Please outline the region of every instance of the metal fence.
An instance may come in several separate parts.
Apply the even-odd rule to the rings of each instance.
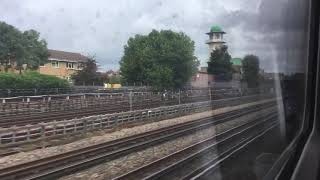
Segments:
[[[91,87],[82,87],[62,88],[41,89],[33,88],[35,89],[0,89],[0,98],[8,97],[27,96],[49,95],[60,94],[69,94],[88,93],[120,93],[132,91],[135,92],[140,91],[138,92],[150,91],[150,88],[146,87],[126,87],[114,89],[107,89],[102,86],[95,86]]]
[[[75,94],[53,95],[33,96],[29,96],[6,98],[0,98],[0,116],[9,116],[24,115],[39,114],[49,112],[60,112],[97,109],[108,109],[114,112],[133,110],[145,108],[151,108],[161,106],[171,105],[194,102],[212,100],[231,97],[236,97],[269,92],[267,89],[234,89],[222,90],[200,89],[194,89],[192,90],[161,92],[139,92],[117,93],[97,93]]]
[[[23,96],[29,96],[50,95],[73,94],[86,93],[119,93],[140,92],[155,92],[149,87],[144,87],[146,86],[138,87],[125,87],[114,89],[107,89],[101,86],[92,86],[94,87],[86,86],[73,86],[75,87],[67,88],[62,88],[40,89],[36,89],[38,88],[30,89],[1,89],[1,86],[0,89],[0,98],[16,97]],[[172,92],[185,91],[189,91],[206,90],[210,89],[213,91],[222,91],[236,89],[240,89],[238,88],[182,88],[184,89],[176,90],[167,90],[168,93]]]
[[[61,136],[65,136],[71,134],[78,133],[100,129],[110,129],[131,123],[146,122],[152,122],[190,114],[197,112],[205,111],[228,106],[232,106],[264,99],[269,99],[274,97],[270,95],[259,95],[225,99],[193,103],[162,107],[118,113],[99,115],[64,121],[56,121],[48,123],[42,123],[34,125],[30,125],[19,127],[13,127],[4,129],[0,129],[0,142],[1,146],[5,146],[50,138]]]

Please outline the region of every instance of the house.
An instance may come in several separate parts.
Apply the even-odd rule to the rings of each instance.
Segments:
[[[19,70],[17,70],[17,64],[15,60],[13,59],[9,59],[1,63],[0,61],[0,72],[4,72],[19,73]],[[24,70],[26,67],[26,65],[23,65]]]
[[[208,75],[207,68],[208,67],[201,67],[199,71],[193,76],[192,77],[191,82],[191,86],[194,87],[204,88],[205,87],[209,87],[212,82],[214,82],[214,76],[209,74]]]
[[[120,71],[119,70],[115,71],[111,70],[107,70],[109,71],[106,71],[106,74],[108,77],[117,76],[117,77],[120,76]]]
[[[84,56],[79,53],[70,52],[55,50],[48,50],[49,52],[49,59],[48,57],[49,62],[45,64],[39,66],[39,70],[38,68],[39,73],[44,74],[51,75],[65,79],[70,80],[71,75],[72,75],[83,68],[88,59],[88,57]]]

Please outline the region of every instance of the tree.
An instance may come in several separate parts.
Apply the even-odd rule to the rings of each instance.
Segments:
[[[14,59],[18,56],[19,56],[22,50],[21,41],[21,39],[22,35],[20,31],[14,27],[3,22],[0,22],[0,35],[1,33],[0,40],[0,62],[5,68],[5,70],[6,72],[9,67],[10,60]]]
[[[40,39],[40,33],[34,30],[23,31],[23,43],[25,51],[24,56],[22,59],[21,63],[17,62],[18,67],[23,64],[27,64],[29,68],[33,69],[37,69],[40,65],[46,63],[48,59],[49,54],[46,41],[42,39]]]
[[[147,35],[137,35],[128,39],[127,45],[124,46],[124,54],[120,62],[120,70],[123,82],[131,84],[136,83],[140,84],[141,83],[150,85],[157,89],[178,88],[183,86],[186,82],[190,80],[192,75],[196,72],[199,62],[194,55],[194,43],[188,36],[181,32],[179,33],[168,30],[164,30],[158,31],[154,30]]]
[[[76,86],[77,85],[102,85],[104,81],[104,78],[97,72],[98,68],[96,61],[94,56],[89,56],[87,60],[83,66],[83,69],[79,71],[75,74],[71,76],[71,79],[73,79]]]
[[[258,86],[259,84],[259,59],[257,56],[253,55],[246,55],[243,60],[242,65],[243,63],[242,69],[243,67],[243,80],[247,81],[248,87],[253,88]]]
[[[108,82],[112,84],[120,84],[121,83],[121,79],[120,76],[114,75],[112,76],[106,77],[108,78]]]
[[[228,52],[228,48],[227,46],[223,46],[220,48],[218,48],[212,51],[208,64],[208,73],[211,74],[215,75],[215,79],[217,80],[224,81],[230,81],[232,78],[233,69],[232,68],[231,57],[229,53]]]
[[[30,30],[22,32],[12,26],[7,24],[4,22],[0,22],[0,63],[5,66],[6,72],[9,67],[9,62],[11,61],[16,63],[16,68],[21,72],[23,64],[26,64],[28,68],[33,69],[38,68],[40,64],[43,64],[47,62],[49,54],[47,49],[47,45],[46,41],[40,38],[40,34],[34,30]]]

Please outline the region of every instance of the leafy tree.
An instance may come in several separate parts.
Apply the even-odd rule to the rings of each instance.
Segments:
[[[137,35],[128,39],[127,45],[124,46],[124,54],[120,62],[120,70],[123,82],[131,84],[136,83],[148,84],[158,89],[175,88],[182,87],[186,82],[190,80],[191,76],[196,72],[199,62],[194,55],[194,43],[188,36],[181,32],[179,33],[168,30],[164,30],[158,31],[154,30],[147,35]]]
[[[101,75],[101,74],[97,72],[98,68],[96,61],[94,56],[92,56],[88,58],[83,67],[83,69],[78,72],[71,77],[74,81],[75,85],[102,85],[104,81],[104,79]]]
[[[259,84],[259,59],[257,56],[253,55],[246,55],[243,60],[242,65],[243,63],[243,80],[247,81],[248,87],[253,88],[258,86]]]
[[[174,73],[172,69],[168,67],[156,66],[152,68],[151,68],[147,74],[148,74],[148,77],[149,81],[147,82],[152,82],[152,85],[158,89],[164,89],[176,86],[174,84],[175,82],[173,78],[174,78]]]
[[[40,89],[61,88],[68,88],[70,87],[68,81],[65,80],[54,76],[41,74],[37,72],[32,71],[28,71],[26,72],[21,75],[14,73],[0,73],[0,89],[35,89],[33,88]]]
[[[3,22],[0,22],[0,35],[1,33],[0,40],[0,63],[4,66],[6,71],[8,70],[10,60],[12,60],[16,58],[17,56],[21,56],[22,49],[21,40],[22,35],[20,31],[14,27]]]
[[[217,80],[226,81],[230,81],[232,78],[233,69],[232,68],[231,57],[229,53],[228,52],[228,48],[227,46],[223,46],[220,48],[218,48],[212,51],[208,64],[208,73],[211,74],[215,75],[215,79]]]
[[[0,22],[0,63],[5,66],[6,72],[9,66],[9,61],[16,62],[16,68],[21,72],[23,64],[26,64],[28,68],[32,69],[36,69],[39,65],[47,62],[49,54],[47,49],[47,45],[46,41],[40,38],[40,34],[34,30],[30,30],[22,32],[12,26],[7,24],[4,22]]]
[[[25,50],[24,56],[21,63],[17,62],[17,66],[19,67],[23,64],[27,64],[29,68],[33,69],[37,69],[39,65],[46,63],[48,59],[49,53],[47,49],[47,44],[45,40],[41,39],[40,38],[40,33],[34,30],[23,31],[23,43]]]
[[[120,76],[114,75],[112,76],[106,77],[108,78],[108,82],[112,84],[120,84],[121,83],[121,79]]]

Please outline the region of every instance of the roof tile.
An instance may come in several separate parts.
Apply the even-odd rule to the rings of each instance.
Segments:
[[[49,59],[51,58],[61,60],[69,61],[86,62],[88,58],[89,57],[84,56],[79,53],[68,52],[64,51],[54,50],[49,49],[48,52],[49,50]]]

